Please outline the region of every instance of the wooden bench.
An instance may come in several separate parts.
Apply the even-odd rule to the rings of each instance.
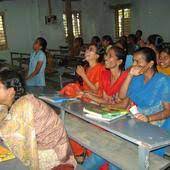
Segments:
[[[22,68],[22,64],[28,64],[29,60],[30,53],[26,53],[14,52],[10,52],[11,58],[11,63],[13,67],[14,65],[15,60],[19,65],[20,68]]]
[[[93,125],[70,114],[67,114],[65,118],[65,126],[69,137],[81,144],[83,146],[89,149],[93,152],[99,155],[105,159],[109,162],[114,164],[124,170],[137,170],[138,168],[138,154],[137,145],[135,145],[121,138]],[[160,170],[165,169],[170,166],[170,161],[167,160],[152,153],[150,155],[150,165],[149,169],[152,170]]]

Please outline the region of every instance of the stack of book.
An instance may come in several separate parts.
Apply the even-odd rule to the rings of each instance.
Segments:
[[[85,116],[89,118],[101,121],[105,121],[109,122],[113,120],[117,119],[129,113],[127,110],[123,109],[118,109],[105,106],[101,106],[93,104],[85,104],[84,108],[83,109],[84,113],[85,111]]]

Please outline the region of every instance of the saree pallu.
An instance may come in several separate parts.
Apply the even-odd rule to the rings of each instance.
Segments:
[[[69,97],[76,97],[78,93],[78,92],[83,91],[91,91],[90,87],[89,87],[84,81],[82,86],[78,83],[71,83],[67,85],[62,89],[61,89],[59,93],[63,95],[65,95]],[[98,83],[99,83],[101,74],[104,69],[105,69],[103,65],[99,63],[94,66],[95,67],[89,68],[86,70],[86,74],[90,82],[94,84],[94,85]],[[95,93],[99,93],[98,91]]]
[[[36,99],[33,95],[27,95],[22,97],[13,104],[5,120],[0,123],[0,135],[4,141],[13,153],[31,170],[49,170],[56,166],[60,164],[65,164],[69,163],[76,167],[76,163],[74,159],[64,127],[61,121],[53,109],[52,109],[46,104],[40,100]]]
[[[113,96],[117,94],[120,90],[120,89],[126,78],[128,74],[128,70],[123,72],[122,73],[119,78],[114,82],[116,83],[111,84],[111,71],[107,70],[106,70],[102,72],[100,84],[100,92],[104,92],[103,91],[109,96]]]
[[[164,109],[163,106],[163,102],[165,102],[170,103],[170,77],[167,76],[161,73],[155,73],[155,75],[146,83],[144,83],[144,75],[141,75],[133,78],[129,86],[127,96],[137,105],[139,112],[145,115],[150,115],[161,111]],[[162,125],[164,121],[157,121],[153,123],[159,126],[161,126]]]

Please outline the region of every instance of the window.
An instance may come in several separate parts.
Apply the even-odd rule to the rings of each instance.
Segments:
[[[0,13],[0,50],[3,50],[7,48],[7,43],[5,30],[4,23],[4,14],[2,13]]]
[[[73,32],[74,37],[77,38],[75,37],[80,37],[81,35],[81,16],[79,11],[73,11],[72,14],[72,18]],[[65,34],[66,37],[68,37],[68,33],[67,22],[66,14],[64,12],[63,17],[63,22]]]
[[[121,5],[114,7],[115,17],[115,38],[117,39],[123,35],[127,35],[126,36],[130,34],[131,20],[131,10],[130,5]]]

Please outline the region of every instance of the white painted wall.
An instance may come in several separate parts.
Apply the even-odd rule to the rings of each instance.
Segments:
[[[64,4],[62,0],[52,0],[52,6],[53,14],[58,16],[58,23],[53,25],[45,25],[45,16],[48,15],[48,5],[47,0],[9,0],[0,2],[0,11],[5,11],[5,22],[7,35],[8,45],[8,50],[0,52],[0,58],[9,58],[9,51],[30,52],[35,38],[39,36],[42,36],[47,39],[48,43],[48,48],[56,48],[60,45],[66,45],[64,34],[64,29],[62,21],[62,16],[64,9]],[[93,34],[94,35],[102,35],[106,32],[108,34],[113,34],[112,32],[113,28],[110,25],[110,21],[105,19],[106,17],[109,18],[113,17],[112,12],[107,10],[106,5],[103,0],[80,0],[82,1],[72,3],[72,8],[76,10],[81,10],[82,18],[83,37],[85,42],[89,42]]]
[[[170,12],[169,8],[170,4],[170,0],[106,0],[80,0],[82,1],[72,2],[72,8],[76,10],[81,10],[82,24],[83,37],[85,42],[89,42],[92,36],[95,35],[104,36],[102,35],[107,34],[114,35],[114,17],[113,10],[110,9],[109,6],[123,3],[132,3],[132,22],[131,29],[133,33],[138,29],[142,29],[145,37],[152,33],[159,33],[163,36],[166,41],[170,41],[170,19],[169,21]],[[48,15],[48,7],[47,0],[9,0],[0,2],[0,11],[5,11],[5,22],[7,35],[8,45],[8,50],[0,52],[0,58],[9,58],[9,51],[30,52],[35,38],[39,36],[42,36],[46,38],[48,42],[48,48],[56,48],[60,45],[65,45],[64,30],[62,20],[62,14],[64,10],[64,5],[62,0],[52,0],[52,6],[53,14],[57,15],[58,19],[58,23],[54,25],[45,25],[45,16]]]
[[[170,9],[169,11],[170,4],[170,0],[110,0],[110,3],[113,5],[120,4],[125,3],[123,4],[131,3],[132,5],[132,18],[131,29],[134,34],[136,30],[139,29],[143,30],[144,37],[145,39],[151,34],[156,33],[162,35],[165,41],[170,41],[170,18],[169,20],[170,14]]]

